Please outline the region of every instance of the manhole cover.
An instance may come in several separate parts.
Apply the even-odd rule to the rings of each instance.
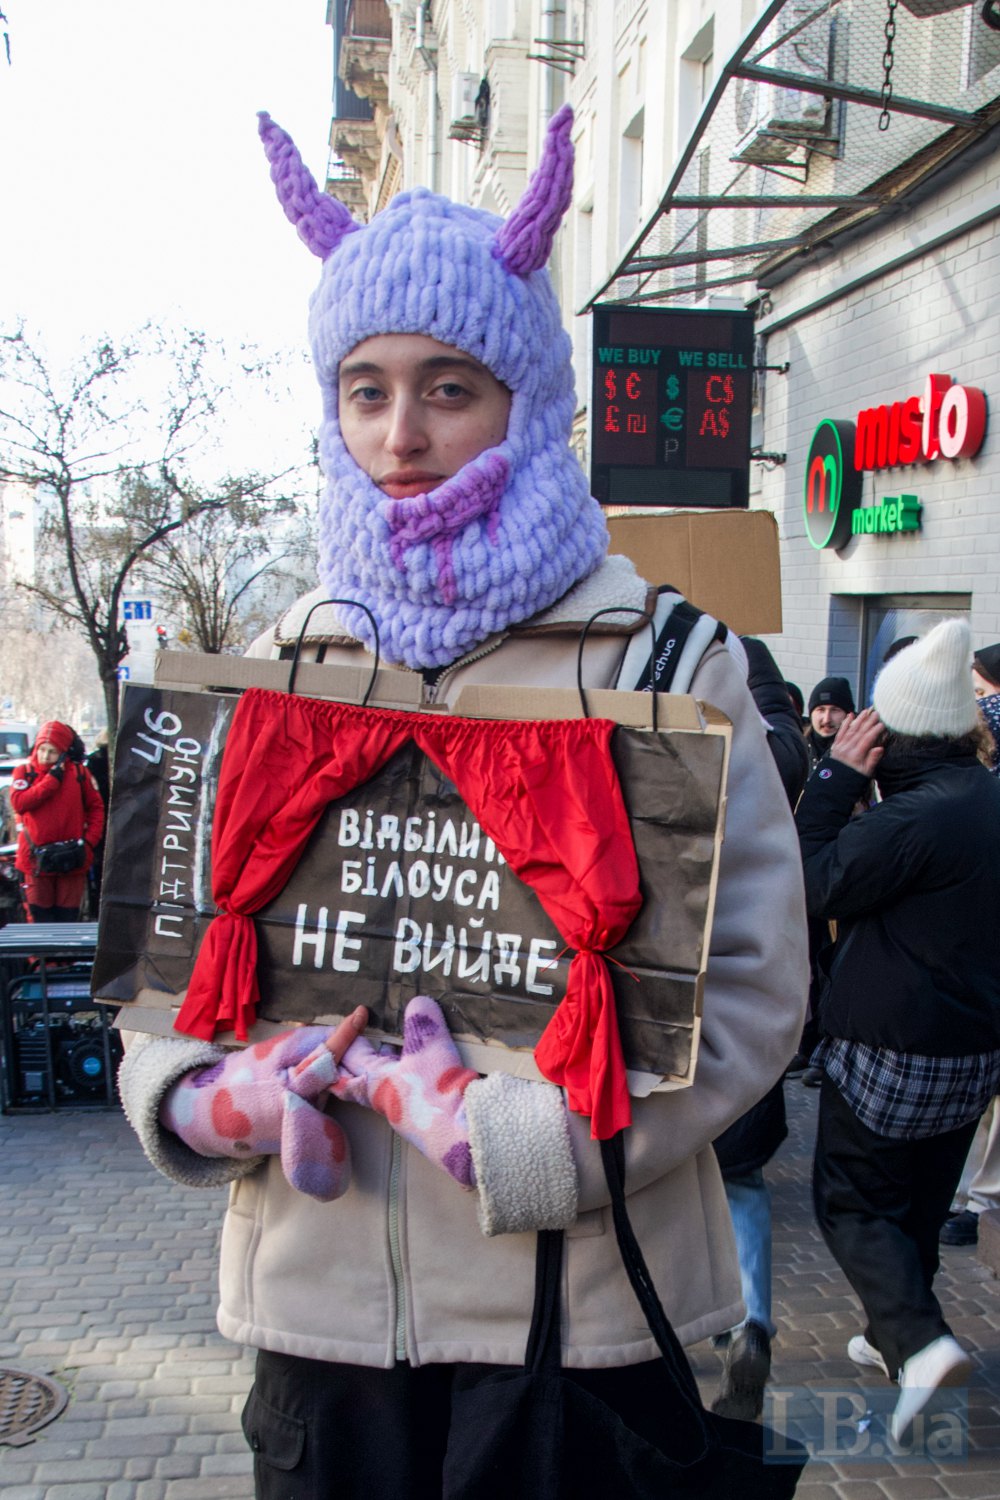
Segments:
[[[0,1367],[0,1444],[15,1446],[31,1442],[34,1431],[49,1423],[61,1413],[68,1401],[68,1393],[53,1380],[27,1371]]]

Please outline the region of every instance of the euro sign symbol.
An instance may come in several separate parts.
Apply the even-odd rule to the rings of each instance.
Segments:
[[[679,394],[680,388],[680,383],[676,374],[671,374],[668,379],[666,385],[666,392],[668,399],[675,400]]]
[[[635,400],[639,398],[641,385],[640,376],[634,371],[629,373],[626,379],[626,391],[627,397],[631,400]]]
[[[616,397],[617,391],[617,386],[615,372],[609,369],[605,377],[605,393],[608,400],[612,400]]]

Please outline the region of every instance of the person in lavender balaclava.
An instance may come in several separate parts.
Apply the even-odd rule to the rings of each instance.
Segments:
[[[120,1075],[123,1104],[151,1161],[169,1176],[192,1185],[233,1184],[221,1247],[219,1329],[257,1352],[255,1382],[243,1415],[259,1500],[432,1499],[462,1489],[448,1453],[454,1399],[497,1369],[522,1367],[532,1308],[538,1230],[565,1229],[562,1362],[569,1376],[644,1435],[672,1430],[675,1392],[636,1305],[618,1252],[598,1143],[559,1087],[541,1080],[528,1045],[481,1078],[459,1053],[435,1000],[419,993],[406,1004],[402,1052],[374,1044],[353,978],[360,944],[379,937],[355,923],[308,952],[327,973],[334,1026],[300,1027],[238,1050],[188,1036],[136,1039]],[[310,340],[322,394],[319,582],[249,652],[366,669],[375,647],[392,666],[416,673],[421,704],[451,709],[464,686],[576,688],[580,631],[596,612],[614,607],[588,637],[580,677],[586,689],[633,687],[650,661],[649,623],[658,595],[625,558],[608,556],[606,523],[569,442],[575,406],[569,342],[545,266],[572,193],[572,112],[552,117],[537,171],[505,220],[418,188],[395,197],[364,226],[318,189],[289,137],[265,114],[259,128],[281,205],[323,270],[310,307]],[[664,1305],[685,1344],[734,1327],[744,1314],[729,1214],[711,1142],[782,1074],[801,1031],[806,965],[800,870],[791,817],[774,796],[774,773],[745,673],[708,625],[681,690],[719,706],[732,725],[726,827],[693,1085],[630,1098],[628,1209]],[[525,964],[487,903],[457,918],[501,964]],[[525,1036],[535,1032],[548,974],[539,971],[523,1000]],[[546,765],[526,765],[517,795],[545,797]],[[350,899],[331,889],[331,914]]]
[[[421,669],[445,666],[491,635],[550,606],[602,562],[608,546],[604,518],[568,441],[575,404],[569,340],[545,265],[572,191],[571,110],[566,106],[552,121],[542,163],[521,203],[507,222],[421,189],[401,193],[364,228],[337,201],[318,191],[287,134],[262,114],[261,134],[281,203],[309,249],[323,258],[322,280],[310,303],[310,339],[324,403],[320,449],[327,484],[320,504],[319,578],[328,595],[356,600],[373,611],[383,655],[390,661]],[[441,480],[434,472],[394,492],[364,467],[350,438],[340,375],[342,363],[375,337],[414,334],[471,358],[508,393],[509,407],[490,444]],[[362,609],[343,607],[340,616],[346,631],[371,645],[372,627]],[[400,462],[401,473],[420,470]]]

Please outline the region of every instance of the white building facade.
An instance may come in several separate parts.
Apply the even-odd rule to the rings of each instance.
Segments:
[[[582,463],[588,463],[591,318],[580,313],[593,301],[630,306],[753,309],[758,352],[749,504],[775,513],[781,544],[783,633],[768,639],[785,674],[808,688],[828,671],[845,674],[863,698],[886,645],[950,613],[968,612],[977,645],[1000,639],[1000,531],[992,524],[1000,467],[989,407],[1000,398],[1000,107],[1000,42],[970,0],[514,0],[330,0],[341,83],[331,135],[331,189],[366,217],[402,188],[422,184],[505,215],[516,202],[538,153],[547,118],[566,100],[575,110],[576,178],[573,204],[557,242],[552,266],[574,346],[579,404],[575,436]],[[945,402],[945,445],[962,451],[902,463],[896,431],[882,465],[852,477],[851,430],[870,422],[898,423],[908,400]],[[854,483],[862,509],[876,509],[834,546],[819,546],[805,508],[811,469],[814,507],[834,501],[817,487],[815,429],[834,421],[846,443],[842,523]],[[985,406],[977,444],[957,426]],[[986,396],[947,398],[951,383]]]

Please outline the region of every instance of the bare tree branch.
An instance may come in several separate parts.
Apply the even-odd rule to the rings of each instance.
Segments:
[[[182,534],[216,516],[227,518],[220,530],[231,560],[244,570],[228,585],[223,574],[214,581],[222,614],[208,622],[221,650],[235,637],[234,612],[252,584],[271,567],[267,527],[296,508],[298,494],[278,494],[279,485],[297,469],[283,466],[278,474],[251,473],[207,486],[192,475],[191,460],[213,439],[224,398],[233,400],[229,373],[212,373],[223,352],[202,333],[188,331],[171,338],[151,327],[126,340],[101,339],[66,376],[57,378],[40,347],[20,327],[0,333],[0,379],[5,395],[0,411],[0,480],[29,487],[41,516],[39,573],[23,589],[54,617],[79,632],[90,647],[102,685],[111,737],[118,726],[118,667],[130,648],[121,606],[127,589],[141,576],[150,576],[150,558],[180,554]],[[246,359],[234,368],[240,381],[248,367],[252,378],[262,367]],[[195,551],[206,544],[204,536],[191,544]]]

